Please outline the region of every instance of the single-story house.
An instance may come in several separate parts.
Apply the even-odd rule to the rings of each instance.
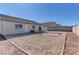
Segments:
[[[34,21],[29,20],[16,17],[6,15],[0,14],[0,33],[4,35],[13,34],[17,34],[29,32],[33,31],[37,32],[42,31],[47,31],[47,26],[45,25],[43,25]]]

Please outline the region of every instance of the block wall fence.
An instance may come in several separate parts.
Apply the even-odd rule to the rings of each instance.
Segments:
[[[72,32],[78,35],[79,37],[79,25],[74,26],[72,28]]]

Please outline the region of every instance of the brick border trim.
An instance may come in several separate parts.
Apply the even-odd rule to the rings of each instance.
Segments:
[[[30,51],[28,49],[27,51],[23,49],[17,45],[12,41],[9,40],[10,43],[14,46],[21,51],[26,55],[31,55]],[[27,52],[28,51],[30,52]]]
[[[64,48],[63,51],[63,55],[64,55],[66,44],[67,39],[68,35],[68,31],[65,38]]]

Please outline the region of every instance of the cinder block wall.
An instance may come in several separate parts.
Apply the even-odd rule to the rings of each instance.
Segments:
[[[76,32],[79,37],[79,26],[77,26],[76,30],[78,31]]]
[[[73,26],[72,31],[74,33],[78,35],[79,37],[79,25],[75,25],[77,26]]]
[[[72,27],[72,32],[75,33],[76,33],[76,26]]]

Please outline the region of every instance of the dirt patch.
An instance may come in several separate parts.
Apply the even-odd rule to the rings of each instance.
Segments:
[[[25,53],[24,53],[18,49],[7,40],[3,41],[0,41],[0,55],[25,55]]]
[[[79,55],[79,37],[75,34],[71,32],[69,32],[68,35],[65,48],[64,55]]]

